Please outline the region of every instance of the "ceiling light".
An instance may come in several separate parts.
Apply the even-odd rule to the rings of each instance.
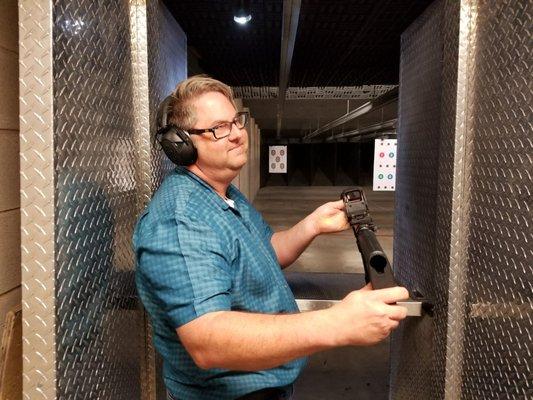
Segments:
[[[247,23],[252,19],[251,13],[250,0],[239,0],[235,2],[234,12],[234,16],[233,18],[236,23],[243,25]]]

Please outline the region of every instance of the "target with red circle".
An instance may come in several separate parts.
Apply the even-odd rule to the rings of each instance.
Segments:
[[[396,183],[396,169],[397,147],[397,139],[375,139],[374,158],[373,191],[394,191]]]

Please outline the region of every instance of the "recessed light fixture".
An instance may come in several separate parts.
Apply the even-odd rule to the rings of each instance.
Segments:
[[[237,23],[243,25],[249,22],[252,18],[251,13],[250,0],[235,0],[234,15],[233,19]]]

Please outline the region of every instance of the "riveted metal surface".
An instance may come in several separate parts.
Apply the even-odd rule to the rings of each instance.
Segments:
[[[54,287],[54,197],[52,85],[52,1],[40,1],[20,0],[19,5],[20,142],[21,194],[21,221],[23,333],[23,398],[32,400],[56,398],[56,391],[54,311],[55,304]]]
[[[148,61],[150,120],[151,133],[155,133],[157,108],[160,102],[173,91],[178,83],[187,78],[187,42],[186,35],[170,13],[160,0],[148,2],[147,7],[148,29]],[[158,147],[154,145],[151,156],[152,176],[152,192],[157,189],[167,172],[175,167]]]
[[[394,266],[396,277],[411,290],[416,289],[429,298],[445,298],[447,274],[437,273],[432,266],[436,264],[436,206],[438,195],[438,173],[440,134],[440,126],[443,29],[443,11],[444,3],[440,1],[433,4],[402,34],[401,49],[397,176]],[[391,384],[390,397],[396,399],[412,399],[414,394],[421,399],[438,399],[444,388],[444,375],[438,365],[444,365],[444,355],[433,352],[436,337],[446,338],[446,311],[445,302],[439,301],[433,320],[427,316],[406,320],[393,336],[391,344]]]
[[[465,313],[462,367],[462,399],[502,399],[531,398],[533,391],[533,231],[532,223],[533,191],[533,101],[531,77],[533,49],[531,45],[533,12],[533,2],[505,0],[497,2],[465,0],[465,6],[471,14],[470,36],[468,40],[468,57],[467,130],[471,145],[468,182],[469,198],[467,260],[465,266]]]
[[[133,275],[134,263],[131,241],[137,205],[136,156],[133,79],[128,1],[106,2],[56,0],[53,7],[54,149],[56,232],[55,240],[57,396],[63,399],[125,399],[140,398],[140,362],[143,349],[143,321],[135,293]]]

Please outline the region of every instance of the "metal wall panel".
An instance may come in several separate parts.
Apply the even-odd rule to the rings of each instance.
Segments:
[[[448,271],[448,313],[446,343],[442,343],[438,351],[446,350],[445,379],[445,399],[460,399],[460,375],[463,352],[464,300],[464,283],[466,278],[464,266],[466,261],[465,246],[467,238],[464,224],[469,208],[469,194],[467,189],[471,146],[471,141],[467,131],[467,93],[468,89],[467,74],[470,61],[468,53],[468,41],[472,16],[470,8],[462,2],[447,1],[445,8],[443,91],[442,99],[443,109],[441,116],[441,150],[439,156],[439,183],[438,220],[440,224],[437,239],[439,253],[437,268],[441,271]]]
[[[391,344],[391,397],[399,399],[412,399],[415,392],[420,399],[433,399],[441,397],[444,387],[444,376],[442,368],[446,359],[444,353],[435,353],[436,342],[445,343],[447,311],[446,304],[447,270],[437,271],[432,267],[436,262],[436,236],[438,228],[436,222],[438,191],[438,173],[440,133],[441,94],[442,90],[443,2],[436,2],[425,11],[402,36],[401,47],[397,174],[394,266],[396,277],[411,289],[417,289],[426,296],[438,300],[433,319],[427,316],[420,319],[407,319],[393,336]]]
[[[54,289],[55,285],[54,268],[54,216],[53,121],[52,106],[53,100],[52,81],[52,5],[50,1],[35,2],[30,0],[19,0],[19,7],[20,138],[21,198],[21,241],[23,332],[23,390],[25,399],[54,399],[56,395],[55,378],[55,319],[54,315],[55,303]]]
[[[531,201],[533,144],[531,140],[532,90],[530,84],[532,2],[464,0],[442,2],[429,8],[402,36],[400,91],[399,165],[395,253],[396,271],[401,281],[411,288],[418,288],[436,302],[435,317],[406,321],[393,338],[392,349],[391,398],[474,399],[529,398],[533,392],[532,374],[533,288],[533,230],[531,226]],[[431,82],[424,80],[430,75],[441,82],[440,87],[433,86],[441,100],[437,103],[415,100]],[[429,115],[434,116],[432,136],[422,143],[423,124]],[[437,41],[433,51],[441,54],[428,64],[427,41]],[[427,36],[432,29],[428,13],[440,13],[440,18],[433,21],[439,28],[432,37]],[[428,150],[436,151],[430,172],[426,171]],[[422,235],[431,234],[432,243],[425,243]],[[422,205],[410,217],[409,209]],[[432,173],[435,181],[422,179]],[[428,186],[436,191],[424,194]],[[412,80],[413,74],[420,76],[420,80]]]
[[[24,397],[28,399],[110,399],[155,398],[153,351],[144,314],[140,309],[134,286],[134,259],[131,247],[131,236],[138,213],[146,204],[164,172],[159,154],[151,148],[150,131],[157,102],[186,76],[186,38],[161,2],[150,2],[148,9],[144,0],[106,2],[55,0],[32,2],[21,0],[19,4],[20,28],[22,242],[24,329]]]
[[[470,36],[468,40],[468,54],[467,133],[471,142],[471,151],[467,151],[469,172],[468,176],[469,210],[465,223],[468,228],[468,241],[466,245],[465,282],[465,313],[462,366],[462,399],[510,399],[533,397],[533,235],[532,216],[533,196],[533,100],[531,78],[533,49],[531,45],[533,12],[533,2],[507,0],[495,2],[468,0],[465,7],[471,15]]]
[[[161,0],[148,1],[146,7],[147,57],[148,61],[147,65],[148,99],[149,130],[152,135],[155,130],[157,109],[160,102],[173,91],[178,83],[187,78],[187,40],[186,35]],[[150,194],[154,192],[159,186],[166,174],[175,167],[157,146],[150,146]],[[163,380],[162,360],[159,355],[155,353],[155,393],[150,393],[160,399],[166,398],[166,391]],[[153,344],[149,342],[150,353],[154,355]]]
[[[185,34],[174,18],[160,0],[147,2],[148,32],[148,61],[150,122],[151,132],[155,130],[157,107],[162,100],[173,91],[179,82],[187,78],[187,39]],[[152,148],[152,192],[157,189],[166,173],[175,167],[157,147]]]
[[[55,240],[57,396],[66,399],[128,399],[140,397],[140,361],[143,350],[142,331],[142,316],[138,309],[133,278],[134,261],[131,243],[137,205],[134,123],[132,54],[130,46],[129,2],[125,0],[111,3],[94,2],[89,0],[56,0],[53,7],[54,151],[56,230]]]

